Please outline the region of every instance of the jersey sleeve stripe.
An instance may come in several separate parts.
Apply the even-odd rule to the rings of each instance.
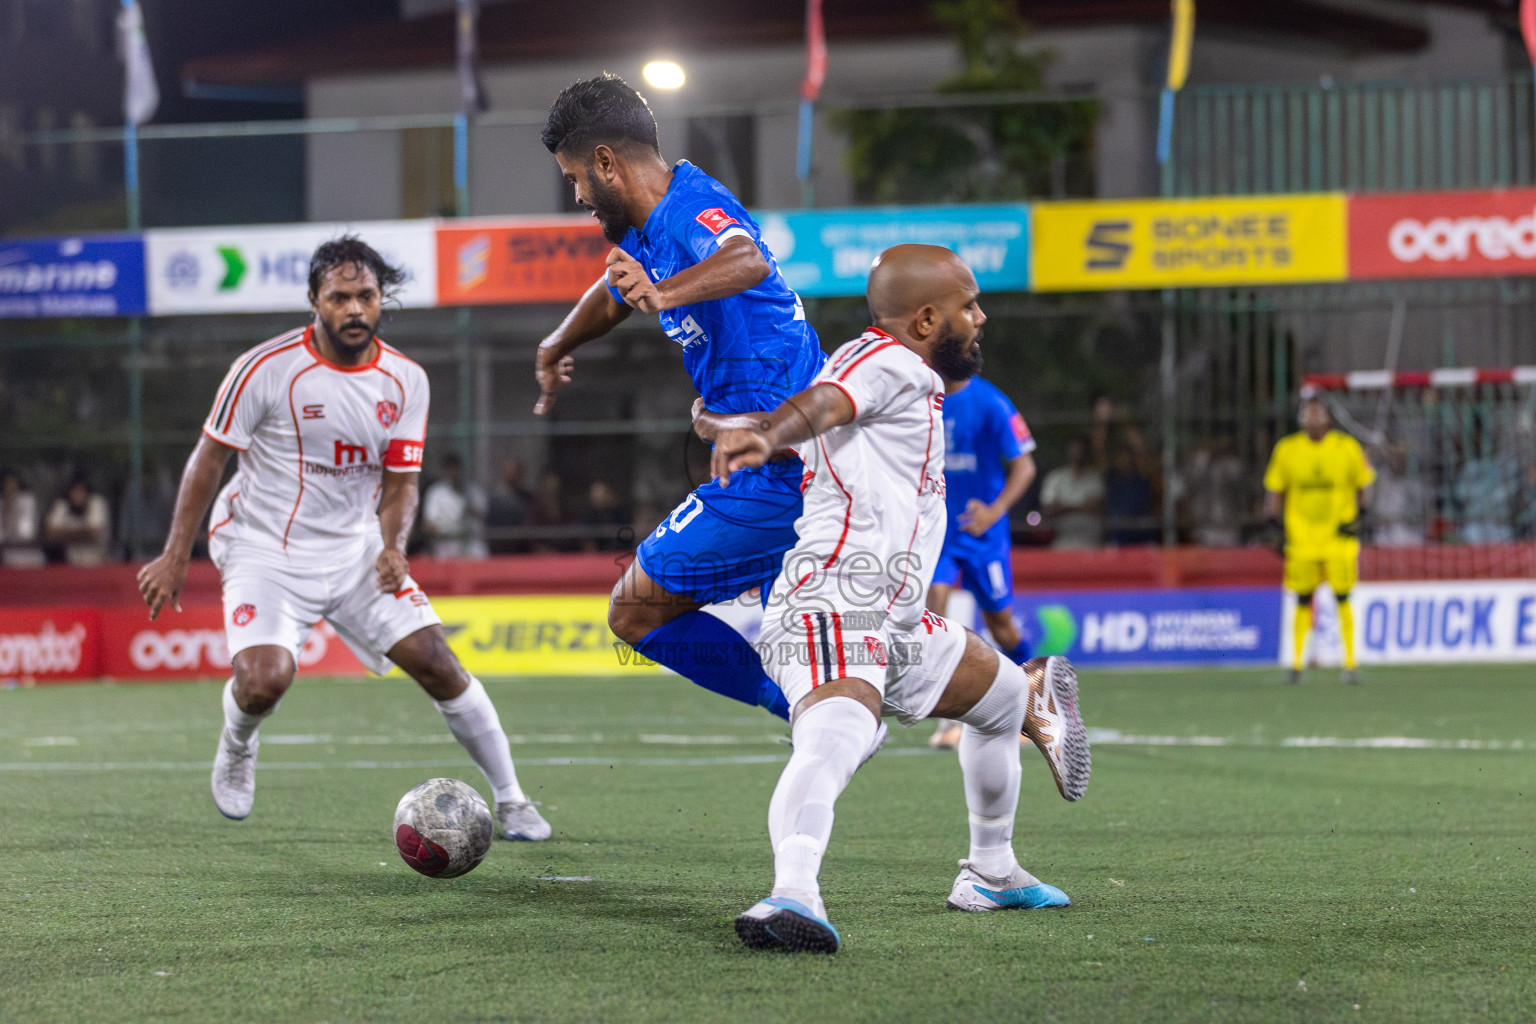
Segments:
[[[248,353],[216,397],[214,405],[217,411],[209,420],[217,424],[222,417],[224,404],[237,387],[238,383],[251,367],[252,363],[271,350],[302,337],[303,328],[277,337],[257,347]]]
[[[218,443],[224,446],[243,452],[248,449],[237,444],[216,432],[205,423],[202,428],[204,434]]]
[[[283,548],[286,553],[288,539],[294,519],[299,509],[304,491],[304,462],[302,440],[302,435],[298,428],[299,419],[293,405],[293,389],[299,378],[305,373],[322,365],[320,362],[315,362],[296,373],[290,381],[288,391],[288,399],[298,450],[298,461],[297,472],[299,485],[293,508],[283,534]]]
[[[245,374],[229,401],[227,410],[215,425],[222,432],[227,431],[232,423],[234,413],[244,389],[263,363],[274,356],[302,346],[302,340],[269,351],[256,361]]]
[[[879,341],[878,336],[862,340],[835,358],[826,372],[834,373],[849,360]]]
[[[893,346],[900,346],[900,342],[892,340],[880,343],[851,362],[837,374],[837,379],[841,381],[846,379],[851,372],[869,358]]]

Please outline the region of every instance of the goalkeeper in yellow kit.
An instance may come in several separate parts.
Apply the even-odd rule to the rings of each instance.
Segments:
[[[1276,445],[1264,478],[1266,516],[1275,521],[1284,509],[1284,586],[1297,595],[1293,663],[1288,682],[1300,683],[1304,646],[1313,626],[1312,599],[1316,587],[1326,579],[1337,598],[1344,655],[1343,682],[1358,683],[1350,594],[1358,576],[1360,517],[1368,496],[1364,491],[1377,477],[1357,439],[1331,428],[1333,419],[1321,398],[1309,397],[1303,400],[1300,416],[1301,431],[1282,438]]]

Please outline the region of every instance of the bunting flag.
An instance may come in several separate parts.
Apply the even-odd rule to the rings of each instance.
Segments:
[[[488,109],[489,104],[479,75],[478,62],[478,24],[479,0],[458,0],[456,40],[457,46],[457,72],[460,94],[460,112],[467,115],[480,113]]]
[[[156,110],[160,99],[144,28],[142,12],[138,0],[125,0],[118,18],[119,45],[125,65],[124,112],[126,122],[131,125],[139,125],[151,120]]]
[[[1172,29],[1165,86],[1161,95],[1158,140],[1158,161],[1160,165],[1166,164],[1171,156],[1175,101],[1176,95],[1187,79],[1194,31],[1195,6],[1193,0],[1172,0]]]
[[[822,0],[807,0],[806,13],[806,69],[800,91],[799,134],[797,156],[797,176],[802,181],[808,180],[811,173],[814,120],[814,106],[825,80],[828,58],[823,17]]]

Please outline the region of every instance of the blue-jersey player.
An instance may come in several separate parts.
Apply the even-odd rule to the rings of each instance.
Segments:
[[[644,99],[617,76],[605,75],[571,85],[554,101],[542,137],[581,204],[596,218],[613,248],[605,277],[595,283],[539,348],[535,372],[542,392],[535,413],[548,413],[559,389],[570,382],[575,348],[605,334],[635,311],[658,314],[662,330],[682,348],[686,367],[701,397],[695,408],[695,428],[706,441],[744,415],[772,409],[811,383],[826,360],[797,295],[787,286],[753,219],[727,188],[684,160],[669,168],[660,155],[655,119]],[[709,689],[787,717],[788,709],[750,644],[721,619],[699,609],[706,604],[729,601],[758,586],[767,592],[796,536],[792,525],[801,513],[802,461],[787,451],[723,489],[713,481],[696,488],[644,542],[612,593],[608,625],[638,651]]]
[[[1012,614],[1013,587],[1009,510],[1026,493],[1035,476],[1034,441],[1025,420],[1003,392],[987,380],[977,376],[967,381],[947,382],[943,413],[946,452],[945,463],[948,521],[945,541],[929,592],[928,608],[943,616],[952,588],[960,585],[975,596],[989,632],[1007,657],[1022,665],[1032,654]],[[931,743],[948,748],[959,743],[959,724],[941,721]]]

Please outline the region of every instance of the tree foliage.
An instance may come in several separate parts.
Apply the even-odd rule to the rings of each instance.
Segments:
[[[847,164],[860,202],[881,203],[1011,200],[1043,195],[1086,195],[1092,191],[1088,164],[1099,107],[1093,100],[845,111],[838,116],[836,125],[848,134]],[[1042,92],[1052,53],[1043,50],[1027,51],[1020,46],[1028,30],[1010,0],[936,0],[931,7],[934,18],[952,34],[961,55],[963,70],[938,84],[936,93],[947,96]]]

